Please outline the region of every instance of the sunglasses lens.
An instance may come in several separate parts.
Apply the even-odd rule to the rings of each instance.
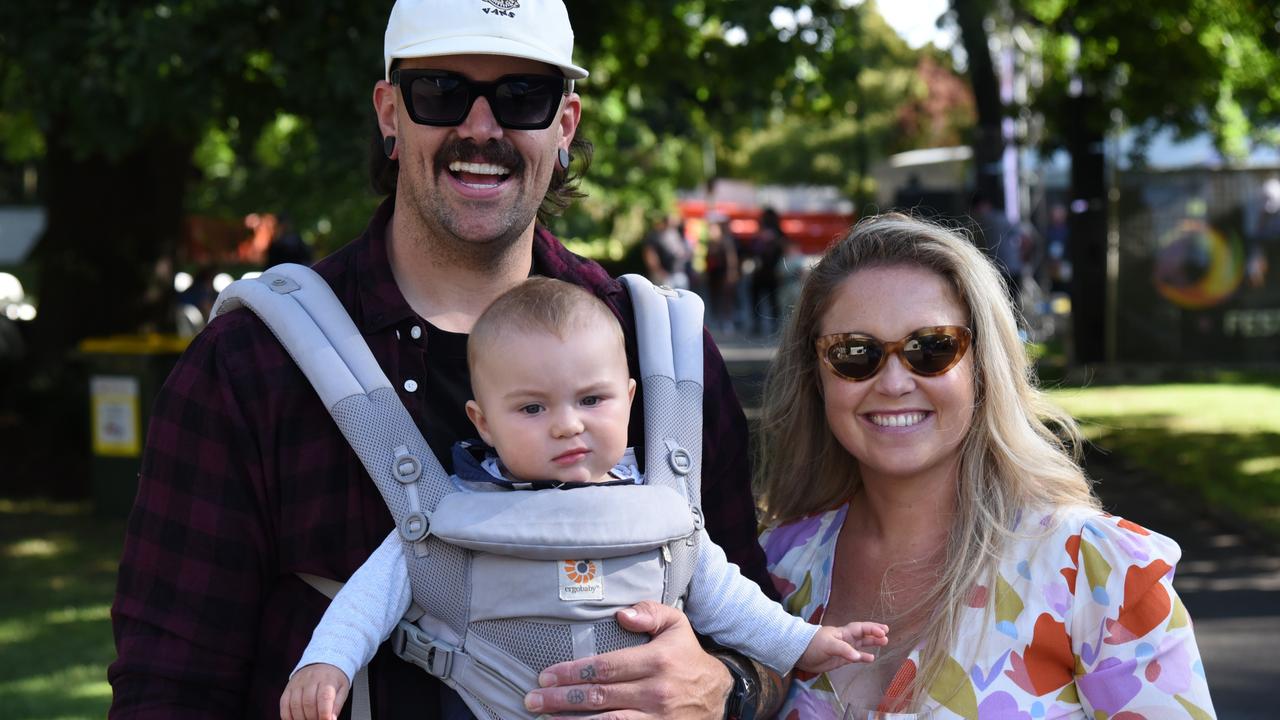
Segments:
[[[903,349],[903,355],[912,368],[921,374],[928,375],[940,374],[950,368],[960,349],[960,342],[957,337],[942,333],[928,333],[915,336],[907,340]]]
[[[883,347],[876,341],[869,339],[847,339],[831,346],[827,352],[827,358],[835,372],[844,377],[859,380],[870,376],[879,368],[883,355]]]
[[[461,121],[468,105],[469,88],[463,79],[453,76],[421,76],[414,79],[411,86],[412,106],[415,114],[424,120],[432,122],[448,122]]]
[[[548,125],[558,106],[563,90],[563,82],[557,78],[537,76],[525,76],[507,79],[496,86],[493,109],[499,122],[506,127],[515,127],[542,128]]]

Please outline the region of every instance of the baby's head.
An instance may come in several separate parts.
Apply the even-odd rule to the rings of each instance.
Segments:
[[[508,472],[520,481],[553,480],[565,482],[599,482],[621,458],[627,445],[627,429],[636,383],[629,375],[622,328],[608,307],[591,293],[571,283],[535,276],[514,287],[494,301],[477,320],[468,339],[468,357],[474,400],[467,402],[466,412],[484,441],[494,447]]]

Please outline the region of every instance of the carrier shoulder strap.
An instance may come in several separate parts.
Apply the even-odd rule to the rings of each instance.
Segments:
[[[699,296],[689,291],[654,285],[642,276],[629,274],[619,277],[629,290],[635,314],[640,371],[645,407],[645,469],[648,484],[671,486],[688,500],[700,530],[702,525],[701,490],[703,415],[703,303]]]
[[[668,486],[678,491],[687,501],[699,534],[704,526],[701,497],[703,414],[703,304],[700,297],[688,291],[656,286],[640,275],[628,274],[620,278],[628,288],[634,309],[641,380],[645,411],[645,470],[648,484]],[[696,536],[671,546],[662,603],[680,608],[696,569],[699,547]]]
[[[211,315],[215,316],[244,306],[254,312],[278,339],[314,387],[343,434],[360,459],[387,504],[401,536],[408,543],[420,543],[429,533],[429,520],[441,498],[454,488],[347,312],[324,279],[309,268],[292,263],[275,266],[252,280],[237,280],[221,292]]]

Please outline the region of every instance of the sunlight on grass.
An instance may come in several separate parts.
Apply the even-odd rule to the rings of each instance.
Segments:
[[[82,718],[103,717],[111,698],[111,690],[105,676],[105,668],[97,665],[78,664],[68,666],[53,673],[0,682],[0,698],[5,698],[5,717],[22,718],[29,720],[55,720],[61,718]]]
[[[87,504],[0,499],[0,573],[6,588],[0,595],[0,717],[44,720],[104,718],[110,702],[110,688],[106,681],[106,667],[115,656],[110,623],[110,607],[123,535],[123,522],[92,517]]]
[[[1264,457],[1247,459],[1239,463],[1238,468],[1241,473],[1248,475],[1261,475],[1276,472],[1280,472],[1280,456],[1273,456],[1271,457]]]
[[[32,538],[7,546],[4,551],[5,555],[15,558],[27,558],[50,557],[61,552],[65,549],[60,547],[58,543],[42,538]]]
[[[1280,455],[1280,386],[1256,383],[1231,385],[1222,383],[1056,389],[1049,392],[1052,398],[1080,421],[1085,437],[1155,475],[1192,490],[1210,506],[1243,519],[1280,538]]]

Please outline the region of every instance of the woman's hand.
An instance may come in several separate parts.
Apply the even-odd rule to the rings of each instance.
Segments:
[[[725,665],[702,649],[685,615],[672,607],[646,601],[618,612],[615,617],[624,629],[651,634],[654,639],[645,645],[554,665],[543,671],[538,680],[542,688],[526,694],[525,705],[531,712],[550,715],[559,712],[598,712],[591,717],[613,720],[637,720],[643,718],[718,720],[723,717],[725,702],[733,682]]]

